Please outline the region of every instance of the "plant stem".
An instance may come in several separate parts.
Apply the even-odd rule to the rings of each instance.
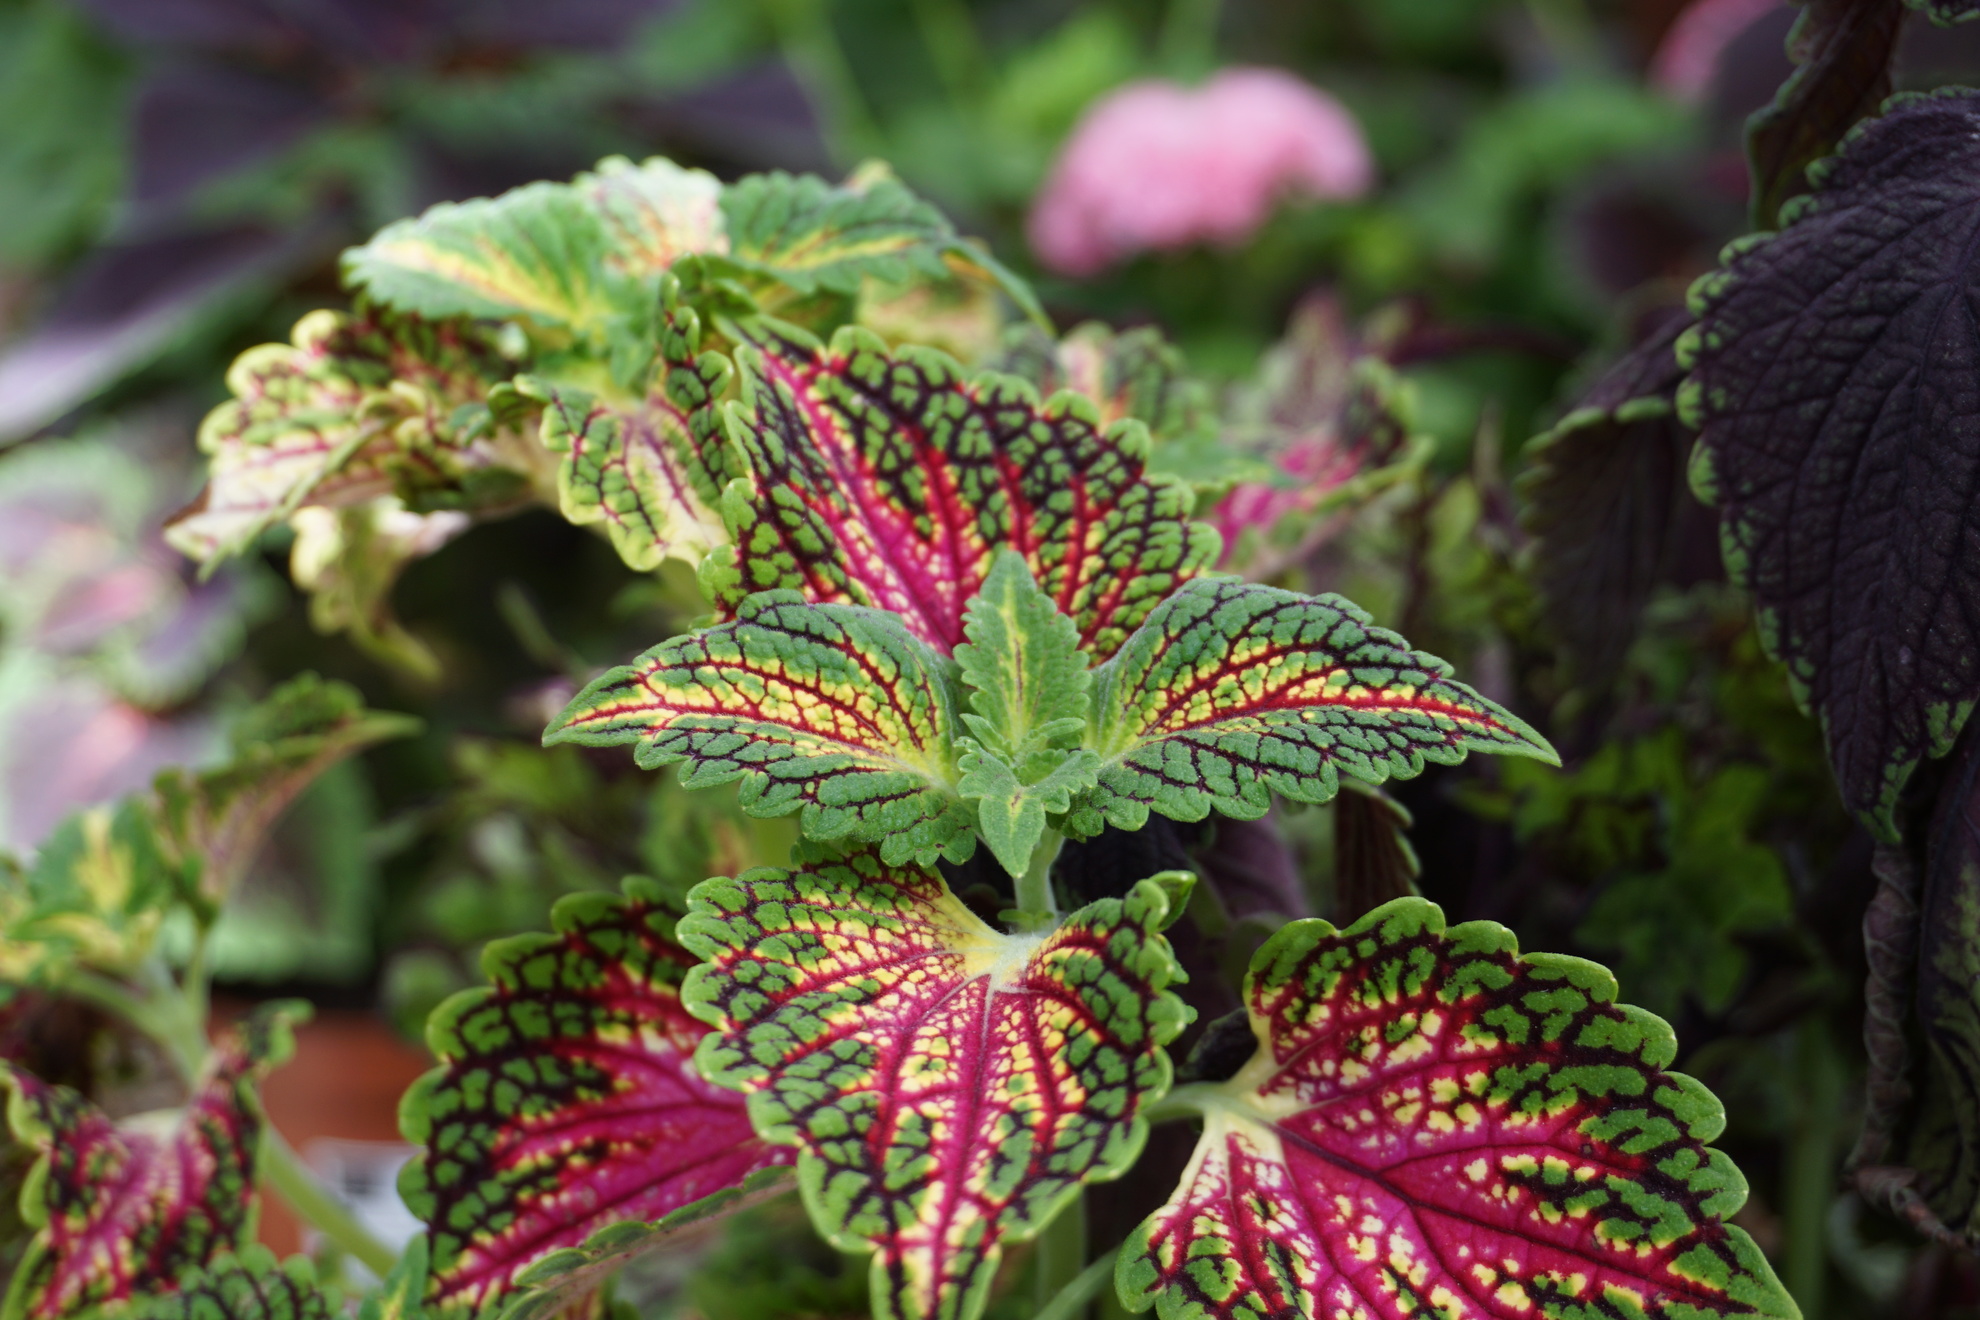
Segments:
[[[1103,1290],[1114,1271],[1114,1252],[1108,1252],[1088,1265],[1035,1312],[1033,1320],[1077,1320],[1081,1313]]]
[[[298,1215],[383,1280],[395,1264],[398,1255],[372,1235],[341,1202],[332,1195],[272,1125],[263,1130],[260,1154],[260,1174],[266,1185],[273,1188]]]
[[[166,978],[166,987],[141,994],[111,978],[80,968],[62,982],[62,992],[116,1015],[145,1034],[165,1050],[171,1062],[188,1085],[195,1084],[203,1068],[207,1052],[203,1009]],[[203,985],[198,999],[204,1000]]]
[[[1058,910],[1051,883],[1051,871],[1065,838],[1059,832],[1048,828],[1035,846],[1027,871],[1016,880],[1015,893],[1017,907],[1027,925],[1034,929],[1047,928],[1056,922]]]
[[[1844,1087],[1839,1060],[1819,1015],[1803,1023],[1794,1048],[1800,1106],[1789,1135],[1783,1209],[1784,1247],[1783,1280],[1806,1320],[1819,1320],[1823,1314],[1827,1266],[1826,1237],[1830,1211],[1835,1198],[1841,1136],[1839,1116]]]
[[[1088,1241],[1084,1193],[1083,1188],[1046,1227],[1039,1239],[1035,1259],[1035,1298],[1042,1314],[1063,1300],[1067,1291],[1075,1287],[1091,1269],[1086,1263]],[[1065,1302],[1067,1320],[1075,1320],[1091,1297],[1089,1293]]]

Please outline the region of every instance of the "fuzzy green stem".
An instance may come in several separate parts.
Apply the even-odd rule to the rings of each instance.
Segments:
[[[271,1126],[264,1128],[260,1153],[260,1177],[301,1217],[382,1280],[397,1262],[397,1254],[373,1236],[324,1186],[279,1133]]]
[[[203,1069],[208,1051],[204,1031],[204,984],[195,994],[180,990],[166,977],[164,987],[141,993],[113,979],[88,970],[77,970],[64,979],[61,992],[93,1005],[126,1021],[161,1046],[187,1085],[195,1084]]]
[[[1064,841],[1063,834],[1048,828],[1035,846],[1026,872],[1016,880],[1015,891],[1017,907],[1023,921],[1033,929],[1047,928],[1056,922],[1059,913],[1051,882],[1052,869]]]
[[[1839,1115],[1843,1103],[1844,1083],[1836,1050],[1818,1017],[1803,1024],[1796,1043],[1795,1069],[1800,1103],[1789,1133],[1783,1209],[1784,1246],[1783,1281],[1807,1320],[1819,1320],[1824,1313],[1824,1294],[1828,1266],[1826,1244],[1828,1217],[1835,1198],[1842,1133]]]
[[[1114,1275],[1115,1252],[1108,1252],[1088,1265],[1036,1311],[1033,1320],[1077,1320],[1103,1290],[1108,1280]]]
[[[1042,1314],[1061,1301],[1067,1290],[1077,1284],[1087,1271],[1086,1257],[1088,1246],[1087,1221],[1083,1188],[1047,1226],[1038,1240],[1034,1269],[1036,1302]],[[1068,1320],[1077,1320],[1090,1295],[1067,1302],[1065,1314]]]

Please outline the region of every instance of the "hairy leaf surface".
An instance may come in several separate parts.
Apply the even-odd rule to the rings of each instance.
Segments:
[[[1723,1222],[1745,1201],[1746,1183],[1727,1158],[1706,1146],[1725,1126],[1721,1105],[1695,1080],[1664,1070],[1676,1052],[1669,1026],[1644,1012],[1615,1004],[1616,982],[1604,969],[1576,958],[1519,954],[1511,931],[1484,921],[1445,929],[1439,908],[1408,897],[1381,907],[1341,932],[1316,919],[1286,926],[1253,957],[1245,993],[1258,1053],[1228,1082],[1191,1089],[1204,1117],[1203,1136],[1174,1196],[1123,1247],[1116,1280],[1131,1309],[1158,1306],[1162,1319],[1464,1316],[1495,1320],[1565,1320],[1614,1315],[1659,1320],[1748,1315],[1797,1320],[1800,1314],[1745,1231]]]
[[[1263,816],[1274,791],[1301,803],[1331,799],[1343,772],[1371,784],[1418,774],[1426,761],[1452,765],[1472,749],[1524,755],[1558,763],[1544,739],[1502,708],[1451,678],[1448,664],[1416,651],[1340,596],[1311,597],[1224,577],[1192,581],[1155,611],[1113,659],[1096,671],[1092,745],[1101,757],[1097,786],[1076,806],[1069,828],[1089,836],[1106,824],[1128,830],[1141,829],[1151,810],[1176,820],[1201,820],[1213,810],[1244,820]]]
[[[1091,903],[1048,934],[1006,937],[983,924],[930,872],[890,869],[869,851],[791,871],[763,869],[697,886],[680,938],[708,960],[688,978],[686,1000],[717,1027],[699,1056],[708,1075],[747,1092],[751,1117],[768,1140],[799,1146],[798,1179],[815,1224],[841,1250],[872,1249],[876,1316],[968,1320],[979,1313],[1004,1245],[1040,1229],[1084,1183],[1119,1176],[1138,1153],[1146,1130],[1140,1111],[1167,1090],[1171,1068],[1160,1047],[1180,1030],[1186,1011],[1166,986],[1177,977],[1171,953],[1159,933],[1169,906],[1161,886],[1145,881],[1123,898]]]
[[[1071,794],[1091,786],[1098,759],[1077,744],[1086,729],[1091,678],[1073,621],[1058,612],[1032,578],[1020,555],[1007,548],[999,551],[981,594],[972,601],[964,617],[967,640],[955,650],[960,674],[973,710],[961,716],[974,736],[959,761],[961,794],[977,800],[980,833],[1008,872],[1021,875],[1043,833],[1047,814],[1067,811]]]
[[[279,1263],[266,1247],[251,1243],[235,1253],[220,1254],[210,1265],[182,1277],[175,1291],[134,1298],[130,1304],[103,1310],[121,1320],[338,1320],[344,1313],[337,1291],[320,1284],[308,1257],[298,1255]]]
[[[428,1224],[430,1299],[448,1308],[481,1308],[520,1287],[538,1291],[537,1308],[619,1266],[629,1255],[662,1243],[670,1230],[721,1209],[791,1156],[756,1139],[739,1097],[702,1079],[691,1059],[707,1028],[682,1007],[679,985],[692,960],[672,941],[672,918],[653,883],[634,878],[621,896],[589,893],[566,897],[552,911],[553,934],[517,936],[491,945],[483,959],[491,984],[450,998],[428,1021],[428,1043],[441,1064],[409,1090],[401,1111],[405,1136],[425,1148],[400,1177],[405,1203]]]
[[[200,428],[199,444],[209,461],[209,482],[196,503],[168,527],[167,541],[206,566],[244,550],[263,532],[305,505],[346,506],[394,493],[458,491],[481,481],[480,497],[495,504],[514,499],[523,479],[488,486],[489,470],[503,468],[502,439],[472,424],[488,391],[513,370],[482,331],[460,322],[432,322],[371,309],[355,314],[315,311],[296,323],[291,344],[268,344],[244,352],[228,370],[227,385],[234,398],[211,411]]]
[[[1864,124],[1820,171],[1817,192],[1791,210],[1787,228],[1769,239],[1734,246],[1723,270],[1701,280],[1692,293],[1700,324],[1679,343],[1693,371],[1679,402],[1701,433],[1691,480],[1701,499],[1720,508],[1722,546],[1729,575],[1756,597],[1762,641],[1786,665],[1798,699],[1819,719],[1844,802],[1885,837],[1894,837],[1893,804],[1920,759],[1945,754],[1980,690],[1980,509],[1980,399],[1969,386],[1979,368],[1980,95],[1960,93],[1899,100],[1883,118]]]
[[[882,841],[891,859],[947,857],[963,861],[973,849],[969,812],[955,793],[952,741],[957,731],[952,663],[909,634],[900,620],[882,612],[846,605],[809,605],[795,592],[763,592],[744,601],[735,621],[671,640],[595,680],[577,695],[545,735],[545,743],[636,744],[636,760],[647,769],[683,762],[682,784],[697,788],[741,780],[743,809],[763,817],[799,811],[802,831],[813,838]]]
[[[1686,466],[1694,436],[1678,417],[1674,396],[1685,374],[1673,351],[1678,336],[1691,324],[1688,317],[1672,313],[1643,341],[1605,370],[1567,416],[1528,447],[1529,468],[1520,480],[1524,525],[1534,536],[1534,578],[1546,603],[1548,621],[1577,680],[1600,686],[1614,677],[1636,635],[1642,611],[1655,587],[1672,576],[1683,548],[1710,523],[1687,485]]]
[[[1218,541],[1212,529],[1187,519],[1192,497],[1184,486],[1146,477],[1145,428],[1125,422],[1103,429],[1090,402],[1065,394],[1041,405],[1029,386],[991,372],[970,378],[946,355],[915,348],[890,350],[872,333],[848,326],[827,347],[792,329],[760,325],[737,354],[744,394],[730,421],[752,472],[753,491],[734,491],[724,505],[736,546],[705,569],[720,604],[733,610],[749,592],[786,586],[816,601],[852,601],[897,612],[915,634],[946,654],[962,641],[963,607],[981,588],[998,548],[1016,549],[1060,612],[1072,617],[1087,651],[1106,657],[1165,595],[1214,561]]]
[[[637,317],[655,278],[683,254],[720,251],[726,243],[719,206],[723,185],[704,171],[683,169],[660,157],[638,164],[612,157],[568,184],[534,182],[496,197],[436,205],[418,217],[394,223],[344,257],[345,280],[380,303],[427,317],[525,318],[536,324],[595,339]]]
[[[15,1273],[0,1311],[8,1319],[70,1317],[90,1308],[175,1288],[181,1275],[241,1246],[255,1208],[254,1169],[263,1121],[254,1087],[261,1074],[286,1059],[294,1046],[289,1024],[302,1006],[287,1003],[262,1009],[217,1049],[190,1102],[166,1131],[145,1122],[117,1125],[77,1093],[6,1066],[4,1080],[12,1089],[7,1116],[15,1138],[39,1154],[41,1161],[28,1183],[21,1211],[34,1235]]]

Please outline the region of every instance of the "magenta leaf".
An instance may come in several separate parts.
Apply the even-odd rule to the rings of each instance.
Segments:
[[[733,1205],[777,1181],[791,1154],[757,1139],[738,1096],[703,1079],[691,1059],[707,1028],[683,1008],[678,985],[693,960],[672,942],[672,919],[652,882],[633,879],[622,896],[592,893],[569,896],[553,909],[553,933],[499,940],[484,956],[491,985],[464,992],[443,1004],[428,1022],[428,1043],[442,1063],[410,1089],[401,1107],[404,1135],[425,1148],[401,1176],[406,1204],[428,1224],[429,1301],[448,1309],[477,1309],[511,1294],[533,1314],[596,1283],[633,1253],[664,1241],[670,1231]]]
[[[969,378],[951,358],[929,349],[893,349],[857,326],[841,329],[827,347],[794,328],[755,321],[735,354],[743,393],[730,422],[753,475],[726,494],[723,509],[735,545],[717,551],[703,571],[721,606],[731,611],[756,590],[793,587],[811,601],[867,604],[899,613],[916,635],[946,654],[963,639],[963,608],[980,589],[998,548],[1015,548],[1059,610],[1076,621],[1083,647],[1104,659],[1174,587],[1208,568],[1218,552],[1215,532],[1187,518],[1192,496],[1183,485],[1146,476],[1147,432],[1128,420],[1103,428],[1093,402],[1066,392],[1042,404],[1024,381],[990,372]]]
[[[182,1276],[241,1246],[255,1209],[255,1163],[263,1120],[254,1086],[264,1073],[287,1058],[293,1046],[290,1024],[306,1006],[279,1003],[260,1010],[217,1049],[190,1101],[167,1131],[143,1121],[118,1126],[81,1096],[5,1065],[0,1079],[12,1088],[7,1117],[15,1138],[42,1157],[23,1201],[23,1216],[35,1232],[0,1308],[6,1320],[54,1320],[112,1303],[176,1289]]]
[[[1122,1249],[1116,1282],[1131,1309],[1157,1307],[1163,1320],[1223,1320],[1234,1317],[1464,1317],[1468,1320],[1582,1320],[1586,1317],[1681,1320],[1743,1315],[1798,1320],[1799,1312],[1746,1232],[1724,1222],[1746,1199],[1746,1182],[1729,1160],[1706,1145],[1724,1129],[1723,1108],[1698,1081],[1664,1070],[1676,1052],[1670,1027],[1646,1012],[1614,1003],[1617,985],[1606,969],[1573,957],[1519,954],[1511,931],[1486,921],[1445,929],[1441,909],[1419,898],[1399,898],[1340,931],[1317,919],[1286,926],[1254,955],[1245,995],[1258,1052],[1230,1080],[1177,1092],[1204,1114],[1204,1134],[1175,1194]]]

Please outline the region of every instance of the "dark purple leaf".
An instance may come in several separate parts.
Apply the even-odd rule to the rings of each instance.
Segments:
[[[316,59],[403,62],[428,53],[451,14],[442,0],[79,0],[83,7],[119,38],[142,49],[163,46],[176,49],[256,56],[266,60]]]
[[[501,46],[609,49],[627,40],[644,21],[678,7],[679,0],[560,0],[555,5],[538,0],[454,0],[456,32],[465,39]]]
[[[1676,414],[1674,396],[1683,375],[1672,346],[1691,320],[1676,308],[1668,309],[1646,338],[1598,377],[1566,419],[1533,443],[1530,468],[1521,481],[1525,525],[1535,536],[1533,577],[1545,603],[1547,619],[1576,680],[1605,687],[1619,669],[1653,588],[1676,577],[1689,548],[1710,540],[1710,517],[1687,488],[1685,467],[1694,436]]]
[[[0,446],[17,439],[51,422],[162,351],[213,306],[249,286],[312,258],[321,246],[321,231],[313,227],[287,236],[248,225],[159,236],[101,249],[83,266],[40,323],[0,352]]]
[[[139,204],[169,206],[202,184],[278,153],[333,114],[333,105],[306,82],[223,65],[185,64],[154,71],[140,88],[134,113],[133,196]]]
[[[1935,23],[1948,26],[1967,22],[1980,16],[1980,0],[1905,0],[1911,7],[1924,13]]]
[[[1773,229],[1779,222],[1782,203],[1805,190],[1805,168],[1833,151],[1853,124],[1874,112],[1891,91],[1891,58],[1904,15],[1903,0],[1810,0],[1789,38],[1789,52],[1799,66],[1771,104],[1749,120],[1748,149],[1752,174],[1751,210],[1755,229]]]
[[[1334,804],[1334,896],[1337,919],[1350,923],[1390,900],[1420,894],[1416,882],[1421,867],[1406,834],[1413,821],[1408,809],[1380,789],[1360,788],[1338,794]]]
[[[726,74],[680,95],[646,103],[638,113],[642,126],[652,132],[746,164],[798,169],[824,169],[830,160],[817,113],[789,65],[778,59]]]
[[[1819,168],[1816,194],[1789,207],[1783,232],[1732,248],[1725,267],[1692,290],[1699,325],[1679,342],[1679,354],[1694,370],[1679,396],[1684,417],[1702,430],[1691,477],[1699,496],[1720,506],[1722,546],[1730,576],[1756,597],[1762,641],[1786,666],[1798,699],[1819,718],[1844,802],[1885,839],[1896,837],[1895,800],[1920,759],[1946,753],[1980,691],[1980,368],[1980,94],[1905,98],[1850,136],[1841,155]]]

